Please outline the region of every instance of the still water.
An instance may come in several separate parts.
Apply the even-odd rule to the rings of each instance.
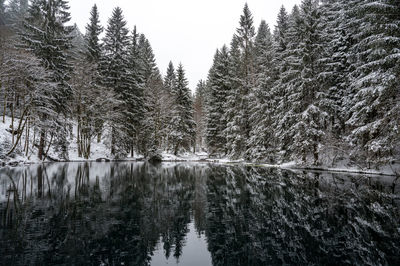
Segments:
[[[157,165],[142,163],[58,163],[0,169],[0,265],[282,265],[343,265],[365,264],[400,265],[400,180],[393,177],[379,177],[322,173],[295,172],[257,167],[231,166],[200,164],[176,164],[168,163]]]

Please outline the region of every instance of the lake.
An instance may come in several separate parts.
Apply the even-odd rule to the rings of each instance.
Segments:
[[[400,265],[400,180],[393,177],[307,172],[298,172],[260,167],[190,163],[166,163],[155,165],[144,163],[61,163],[34,165],[0,169],[0,265],[279,265],[283,264],[298,265],[352,265],[356,264],[385,265]]]

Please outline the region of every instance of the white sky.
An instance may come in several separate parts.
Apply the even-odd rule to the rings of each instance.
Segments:
[[[254,24],[257,29],[261,19],[265,19],[273,31],[280,5],[284,5],[289,13],[294,4],[300,4],[302,0],[167,0],[70,0],[72,22],[76,23],[81,31],[85,33],[85,26],[88,22],[91,7],[96,3],[100,14],[101,23],[105,27],[114,7],[118,6],[122,8],[130,30],[136,25],[139,32],[144,33],[149,40],[155,53],[157,63],[163,75],[166,71],[167,65],[171,59],[175,67],[182,61],[192,91],[200,79],[205,80],[212,62],[215,51],[224,44],[229,44],[238,25],[243,6],[247,2],[254,18]]]

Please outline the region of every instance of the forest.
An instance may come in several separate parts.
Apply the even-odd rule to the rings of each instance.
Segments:
[[[93,159],[92,146],[103,142],[109,151],[110,158],[122,159],[141,155],[146,158],[161,157],[162,151],[174,154],[203,151],[211,158],[226,158],[277,164],[292,161],[305,165],[334,165],[342,163],[370,167],[400,163],[400,0],[304,0],[290,11],[282,6],[277,16],[276,25],[269,25],[263,20],[256,29],[249,6],[245,4],[237,26],[232,25],[233,37],[231,43],[217,49],[207,77],[198,83],[194,95],[189,87],[184,66],[170,62],[164,75],[159,71],[149,39],[135,27],[129,28],[121,8],[116,7],[106,25],[102,26],[99,19],[100,10],[94,5],[89,15],[85,33],[81,33],[71,19],[68,0],[0,0],[0,128],[0,160],[20,156],[36,156],[40,160],[50,159],[69,160],[71,144],[76,145],[78,156],[85,159]],[[10,127],[1,126],[10,120]]]

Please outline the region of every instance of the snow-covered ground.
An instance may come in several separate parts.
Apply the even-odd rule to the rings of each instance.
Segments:
[[[363,169],[359,167],[350,165],[348,162],[344,162],[333,167],[323,166],[313,167],[315,166],[304,166],[291,162],[279,164],[249,163],[242,159],[238,160],[232,160],[228,158],[220,158],[218,159],[210,158],[206,152],[188,153],[184,153],[177,156],[171,153],[163,152],[162,155],[163,161],[168,162],[204,162],[220,164],[234,164],[251,165],[284,169],[340,172],[379,175],[400,175],[400,164],[388,165],[375,169]],[[10,129],[11,121],[11,117],[6,117],[5,123],[2,122],[2,118],[1,116],[0,125],[0,163],[15,164],[20,164],[37,163],[41,162],[37,156],[37,149],[30,149],[27,157],[23,152],[17,152],[11,156],[4,158],[1,157],[5,155],[11,146],[11,140],[12,136],[8,129]],[[93,161],[100,158],[106,158],[111,159],[110,150],[106,145],[103,139],[99,144],[97,141],[93,141],[91,145],[91,157],[87,160],[78,156],[78,153],[76,139],[76,130],[74,126],[73,136],[70,140],[69,161]],[[136,154],[133,157],[129,157],[125,160],[134,160],[144,157]],[[57,158],[56,154],[50,148],[49,155],[52,157]],[[19,149],[22,150],[24,139],[24,135],[21,139]],[[18,125],[18,119],[15,119],[14,124],[15,129]]]

